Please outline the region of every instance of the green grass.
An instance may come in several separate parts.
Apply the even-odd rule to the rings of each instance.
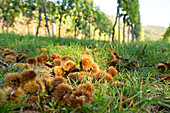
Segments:
[[[169,51],[170,43],[161,41],[154,42],[150,41],[146,42],[138,42],[121,44],[117,43],[110,44],[106,41],[84,40],[79,40],[71,38],[61,38],[47,37],[21,36],[9,34],[0,34],[0,46],[14,50],[18,53],[22,51],[22,49],[29,50],[22,52],[31,57],[35,57],[44,52],[35,48],[39,47],[43,47],[48,48],[46,52],[49,56],[52,52],[62,55],[62,56],[67,55],[72,56],[78,67],[79,66],[79,62],[83,54],[76,54],[87,49],[92,49],[97,48],[98,50],[94,53],[86,53],[93,56],[95,62],[99,65],[100,69],[105,69],[109,66],[109,62],[112,58],[111,52],[106,49],[111,49],[122,57],[128,59],[130,61],[137,60],[141,66],[137,69],[129,70],[122,68],[121,72],[118,73],[115,79],[120,81],[124,84],[122,86],[118,86],[110,87],[109,83],[102,84],[95,81],[94,84],[96,85],[100,85],[99,89],[96,90],[97,94],[93,96],[93,103],[90,105],[85,104],[82,109],[71,109],[66,106],[61,106],[54,102],[51,106],[54,110],[62,112],[170,112],[170,96],[169,81],[161,82],[162,77],[170,71],[163,73],[156,70],[156,65],[161,62],[167,62],[170,55],[170,49]],[[0,78],[3,82],[4,75],[9,72],[13,72],[17,70],[12,70],[8,69],[8,70],[4,72],[0,72]],[[121,95],[128,97],[122,100]],[[61,45],[63,46],[60,49],[55,47]],[[155,65],[150,67],[145,67],[145,65]],[[162,48],[167,50],[164,52],[161,51]],[[72,84],[73,88],[78,84]],[[101,96],[101,89],[103,89],[103,92]],[[97,52],[100,54],[95,54]]]

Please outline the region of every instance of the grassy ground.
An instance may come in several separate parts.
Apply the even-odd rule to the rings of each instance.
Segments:
[[[108,82],[103,84],[96,82],[94,82],[95,85],[99,85],[101,87],[96,91],[96,95],[93,96],[93,101],[91,105],[85,104],[82,109],[71,109],[66,106],[61,106],[54,102],[51,106],[52,111],[69,112],[170,112],[170,96],[169,81],[161,82],[162,77],[170,71],[163,73],[156,70],[156,65],[161,62],[167,62],[170,55],[170,49],[169,51],[170,44],[166,42],[156,41],[158,42],[138,42],[121,44],[115,43],[110,45],[109,42],[89,40],[79,40],[71,38],[64,39],[60,38],[54,38],[26,36],[9,35],[0,34],[0,46],[14,50],[18,53],[21,52],[25,53],[29,57],[35,57],[44,51],[35,48],[42,47],[47,49],[46,53],[49,55],[54,52],[59,54],[62,56],[68,55],[73,57],[73,59],[79,67],[79,62],[82,56],[84,55],[82,51],[87,51],[85,52],[93,57],[95,62],[99,65],[100,69],[105,69],[109,67],[109,63],[112,58],[111,52],[116,52],[122,57],[130,61],[137,60],[140,65],[138,69],[126,70],[128,69],[123,68],[118,73],[114,80],[118,80],[123,83],[123,85],[110,87]],[[9,110],[9,104],[6,104],[6,106],[0,107],[0,111],[3,110],[9,111],[18,108],[19,110],[24,103],[19,106],[14,106]],[[6,73],[12,72],[8,70],[4,72],[0,72],[1,83],[5,83],[3,79]],[[93,52],[88,52],[89,50],[97,47],[97,51]],[[103,92],[101,96],[101,89],[103,89]],[[59,48],[55,46],[63,46]],[[112,51],[108,51],[109,48]],[[74,87],[77,85],[71,85]],[[38,74],[41,75],[41,73]]]

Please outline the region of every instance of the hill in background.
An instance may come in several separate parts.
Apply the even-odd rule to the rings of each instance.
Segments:
[[[144,36],[145,40],[153,40],[153,41],[157,40],[161,40],[163,38],[162,34],[163,35],[166,29],[165,27],[156,26],[150,25],[146,25],[148,26],[143,26],[143,28]]]

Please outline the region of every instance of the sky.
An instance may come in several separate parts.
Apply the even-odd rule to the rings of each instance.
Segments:
[[[167,28],[170,24],[170,0],[139,0],[140,10],[141,17],[141,21],[142,25],[152,25],[165,27]],[[116,14],[117,0],[94,0],[94,4],[100,7],[101,11],[102,11],[108,15],[114,16],[115,18]]]

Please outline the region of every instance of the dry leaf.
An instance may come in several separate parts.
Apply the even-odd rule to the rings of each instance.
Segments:
[[[119,59],[119,57],[117,53],[115,52],[110,53],[112,54],[114,60],[115,59]]]
[[[41,48],[42,51],[46,52],[48,50],[45,48]]]
[[[56,48],[60,48],[64,46],[56,46]]]
[[[112,49],[107,49],[107,51],[112,51]]]

